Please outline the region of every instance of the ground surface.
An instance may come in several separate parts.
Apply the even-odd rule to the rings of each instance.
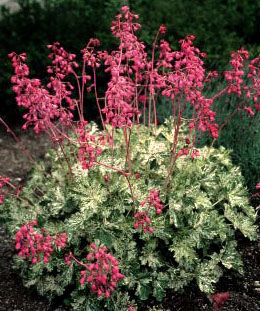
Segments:
[[[260,310],[260,239],[256,242],[252,243],[238,236],[239,244],[239,249],[243,257],[245,269],[245,273],[243,277],[237,276],[229,272],[221,279],[217,286],[217,292],[230,292],[230,298],[221,310],[226,311],[255,311]],[[12,241],[4,232],[3,228],[0,228],[0,311],[61,311],[66,309],[62,307],[58,307],[61,302],[57,301],[51,304],[31,290],[23,287],[22,281],[12,268],[12,257],[14,253],[14,246]],[[163,311],[209,311],[213,310],[212,306],[207,297],[199,292],[195,285],[190,285],[183,294],[168,293],[167,297],[163,303],[159,304],[151,300],[148,306],[139,306],[138,311],[144,311],[152,310]],[[4,176],[8,176],[14,180],[16,184],[24,184],[27,173],[31,166],[27,159],[25,159],[21,152],[10,136],[4,132],[0,132],[0,174]],[[48,148],[48,144],[46,138],[40,136],[36,136],[30,132],[21,136],[22,142],[30,151],[36,159],[44,158],[44,154]]]

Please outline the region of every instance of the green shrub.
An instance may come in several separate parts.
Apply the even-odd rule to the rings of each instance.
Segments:
[[[128,310],[128,306],[148,299],[151,294],[160,302],[168,289],[179,291],[195,279],[201,291],[209,294],[213,292],[215,284],[225,270],[234,270],[242,274],[242,260],[236,248],[237,244],[235,234],[237,230],[251,240],[257,239],[254,208],[249,205],[248,196],[240,170],[231,163],[229,152],[222,147],[218,149],[203,147],[200,151],[201,156],[195,159],[180,158],[176,163],[169,186],[166,190],[164,186],[169,159],[169,153],[174,132],[172,119],[155,129],[138,126],[132,129],[131,143],[132,170],[141,173],[141,179],[131,175],[136,210],[152,189],[158,189],[164,206],[162,215],[153,215],[152,219],[153,233],[142,233],[133,228],[134,219],[131,193],[124,176],[116,171],[99,165],[88,171],[83,171],[78,163],[73,166],[73,181],[54,151],[49,153],[47,164],[40,165],[46,174],[39,173],[39,167],[33,171],[27,185],[22,191],[19,201],[11,198],[6,199],[4,207],[1,206],[0,218],[5,224],[12,236],[27,222],[37,219],[40,227],[44,227],[51,234],[67,232],[69,239],[66,249],[58,251],[45,266],[41,261],[35,265],[18,257],[15,258],[15,266],[20,270],[26,286],[35,286],[42,295],[51,298],[62,295],[71,310],[84,311],[105,310]],[[84,261],[88,245],[94,241],[108,247],[109,252],[119,260],[121,271],[125,276],[110,300],[98,299],[87,286],[80,286],[80,266],[75,263],[68,267],[64,261],[64,257],[70,250],[78,260]],[[115,132],[115,146],[113,160],[115,166],[124,169],[125,161],[122,156],[125,151],[124,137],[122,129]],[[110,148],[106,148],[100,157],[100,162],[112,165],[110,158]],[[91,123],[91,133],[98,132],[97,127]],[[105,175],[110,181],[106,183]]]
[[[256,56],[259,50],[260,41],[259,32],[260,2],[253,0],[242,0],[238,1],[230,0],[192,0],[163,0],[159,1],[153,0],[138,0],[131,4],[133,9],[139,12],[143,26],[142,34],[145,42],[151,42],[160,24],[166,25],[168,30],[166,37],[169,42],[177,45],[177,41],[190,34],[196,35],[197,40],[197,44],[201,51],[206,52],[208,56],[206,63],[212,67],[222,70],[226,63],[225,59],[227,59],[232,51],[239,49],[243,46]],[[149,24],[145,22],[149,19]]]

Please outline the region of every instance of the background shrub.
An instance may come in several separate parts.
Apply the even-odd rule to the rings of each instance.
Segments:
[[[138,0],[131,3],[136,12],[140,15],[142,27],[142,34],[145,41],[151,43],[157,30],[159,25],[163,24],[167,26],[168,31],[166,37],[171,42],[177,44],[177,41],[191,34],[196,36],[196,44],[200,50],[208,54],[208,57],[206,61],[208,66],[218,69],[223,69],[232,50],[238,50],[242,46],[246,49],[248,49],[255,53],[259,52],[260,38],[259,34],[260,24],[260,2],[252,0],[243,0],[239,1],[233,0],[206,0],[202,1],[198,0],[185,0],[181,1],[177,0],[164,0],[160,1],[152,0]]]

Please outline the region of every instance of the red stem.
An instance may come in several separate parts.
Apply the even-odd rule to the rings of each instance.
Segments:
[[[21,150],[24,154],[29,160],[33,165],[36,165],[36,163],[34,159],[32,157],[30,153],[25,147],[15,134],[5,122],[2,118],[0,118],[0,122],[4,125],[7,130],[7,132],[11,134],[20,148]]]

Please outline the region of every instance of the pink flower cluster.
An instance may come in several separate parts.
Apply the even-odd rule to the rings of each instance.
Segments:
[[[199,155],[199,150],[195,148],[192,149],[191,147],[184,147],[178,151],[178,157],[186,156],[190,155],[190,156],[193,160],[194,158],[199,156],[200,154]]]
[[[100,65],[101,56],[98,55],[94,52],[94,48],[100,45],[100,41],[97,39],[95,39],[91,38],[88,43],[86,47],[81,51],[83,54],[83,59],[87,66],[94,67],[98,68]]]
[[[220,311],[220,309],[218,308],[222,307],[229,298],[230,297],[230,293],[228,292],[224,292],[222,293],[216,293],[211,295],[210,297],[213,303],[213,310],[216,311]]]
[[[54,89],[54,94],[50,94],[50,92],[42,86],[39,79],[29,79],[29,68],[25,63],[26,59],[26,55],[25,53],[18,55],[14,52],[13,52],[8,55],[12,59],[12,63],[16,74],[11,78],[11,82],[14,84],[13,89],[16,94],[16,98],[18,106],[22,106],[29,111],[22,116],[27,122],[23,125],[23,129],[26,129],[29,125],[33,125],[36,133],[39,133],[46,130],[50,121],[56,119],[63,125],[69,125],[73,116],[70,110],[75,108],[74,107],[70,98],[71,91],[56,77],[52,77],[48,87]],[[69,109],[63,108],[62,103],[64,98],[69,105]],[[61,72],[60,75],[64,75],[65,68]],[[72,85],[68,84],[69,89],[72,89]]]
[[[152,233],[154,230],[153,228],[149,226],[151,222],[151,220],[148,216],[148,211],[138,211],[134,216],[135,219],[137,219],[133,226],[134,229],[139,229],[137,228],[141,227],[144,233],[148,232]]]
[[[252,60],[250,64],[248,66],[250,73],[248,74],[248,78],[250,78],[252,82],[252,85],[250,89],[246,87],[244,88],[248,91],[247,95],[253,97],[253,101],[255,105],[255,109],[256,111],[260,111],[260,54],[259,56]]]
[[[90,247],[91,252],[86,256],[87,260],[91,262],[83,265],[87,268],[81,272],[82,277],[80,280],[80,284],[84,284],[86,282],[90,284],[92,292],[96,292],[100,296],[104,295],[107,298],[109,298],[111,294],[115,289],[119,281],[124,278],[124,275],[120,273],[118,268],[119,262],[109,253],[107,253],[107,247],[99,247],[94,244],[91,244]]]
[[[121,8],[122,14],[117,15],[117,20],[112,22],[111,30],[113,35],[120,39],[119,51],[120,50],[122,55],[119,55],[119,66],[121,61],[127,60],[130,64],[129,68],[127,65],[121,67],[122,73],[127,72],[132,75],[133,71],[138,73],[141,69],[145,69],[147,61],[147,54],[145,51],[145,45],[141,42],[139,42],[137,37],[134,33],[142,26],[138,23],[133,21],[139,18],[139,16],[130,12],[129,6],[124,6]],[[137,79],[138,82],[140,79]]]
[[[135,101],[136,89],[136,83],[142,79],[140,70],[145,68],[146,64],[146,54],[144,51],[144,45],[138,41],[134,33],[140,26],[140,24],[132,22],[139,17],[131,13],[128,7],[125,6],[121,9],[123,13],[118,15],[116,21],[113,21],[111,29],[113,34],[120,39],[119,51],[115,51],[110,54],[104,53],[103,57],[105,61],[105,65],[109,67],[105,70],[111,73],[111,77],[106,94],[105,107],[102,111],[106,116],[105,124],[110,124],[114,127],[131,127],[133,123],[133,119],[141,114],[141,112],[138,108]],[[130,75],[134,72],[135,74],[135,84]]]
[[[65,233],[59,233],[61,234],[57,234],[54,240],[56,247],[65,248],[67,240],[67,234]]]
[[[134,229],[141,227],[144,233],[148,232],[152,233],[154,228],[150,227],[151,219],[152,218],[148,217],[150,209],[153,207],[155,208],[155,213],[159,215],[162,214],[162,210],[163,206],[159,197],[159,191],[155,189],[150,191],[150,195],[149,196],[146,200],[141,202],[140,204],[142,208],[148,205],[148,209],[144,211],[140,211],[135,214],[134,218],[138,220],[133,224]]]
[[[242,49],[238,51],[231,54],[231,59],[230,63],[233,68],[229,71],[225,71],[225,77],[229,82],[227,93],[235,93],[241,96],[244,89],[245,93],[245,97],[252,98],[255,106],[255,111],[260,111],[260,105],[259,101],[260,95],[260,56],[259,56],[252,60],[248,66],[249,72],[247,76],[251,81],[252,83],[242,88],[243,78],[245,73],[244,69],[245,65],[245,60],[249,59],[249,53]],[[251,116],[255,116],[255,113],[251,106],[246,106],[241,109],[245,111]]]
[[[257,192],[251,196],[256,197],[260,197],[260,183],[257,183],[255,187],[255,190],[256,188]]]
[[[5,177],[0,176],[0,206],[1,205],[4,203],[3,200],[5,197],[5,193],[3,189],[1,189],[2,188],[9,182],[10,178],[9,177],[3,178]]]
[[[74,54],[69,53],[62,47],[61,47],[59,42],[57,42],[52,45],[47,45],[48,49],[49,49],[53,52],[48,56],[52,61],[52,66],[48,66],[47,72],[53,74],[59,79],[63,80],[68,74],[73,72],[73,67],[77,68],[79,67],[78,63],[74,60],[77,56]]]
[[[225,79],[229,82],[229,84],[227,92],[230,93],[235,93],[239,95],[243,94],[242,93],[241,90],[241,86],[243,82],[243,78],[244,72],[242,69],[244,66],[244,60],[249,58],[248,52],[243,49],[242,49],[235,52],[231,53],[231,57],[230,64],[232,66],[232,70],[226,71],[224,75]]]
[[[105,145],[106,141],[105,142],[105,137],[101,135],[101,136],[97,137],[96,135],[90,134],[90,130],[86,129],[85,126],[87,126],[88,122],[86,121],[81,121],[79,126],[77,130],[77,132],[79,135],[78,141],[80,146],[78,152],[79,157],[78,159],[81,164],[83,169],[89,169],[95,165],[94,163],[97,157],[98,156],[102,154],[102,148],[99,146]]]
[[[40,228],[41,233],[36,232],[33,227],[38,225],[38,221],[31,221],[21,227],[19,231],[16,233],[15,240],[15,249],[19,251],[18,256],[27,258],[31,260],[33,265],[35,264],[43,259],[43,263],[48,263],[51,255],[54,250],[53,243],[58,247],[64,248],[66,244],[67,238],[67,233],[58,234],[57,236],[52,236],[47,234],[45,228]]]
[[[162,84],[161,87],[163,86],[162,95],[169,97],[173,100],[179,97],[180,99],[185,98],[185,102],[189,102],[194,106],[196,113],[194,116],[194,121],[190,122],[189,126],[191,129],[196,127],[196,123],[198,123],[197,127],[204,132],[207,130],[212,137],[217,138],[218,136],[218,125],[214,122],[216,113],[211,110],[211,106],[214,100],[205,98],[202,93],[204,82],[207,78],[205,76],[205,70],[203,67],[203,61],[200,59],[205,57],[206,53],[201,53],[199,49],[193,46],[194,36],[190,35],[179,42],[181,45],[181,51],[172,52],[167,41],[161,41],[160,50],[160,59],[157,66],[161,66],[174,69],[161,77]],[[178,107],[180,113],[180,107]]]
[[[173,64],[170,62],[172,62],[174,57],[174,53],[172,51],[168,42],[164,40],[161,40],[160,43],[160,50],[159,59],[157,62],[157,67],[160,68],[160,67],[165,68],[173,68]]]

